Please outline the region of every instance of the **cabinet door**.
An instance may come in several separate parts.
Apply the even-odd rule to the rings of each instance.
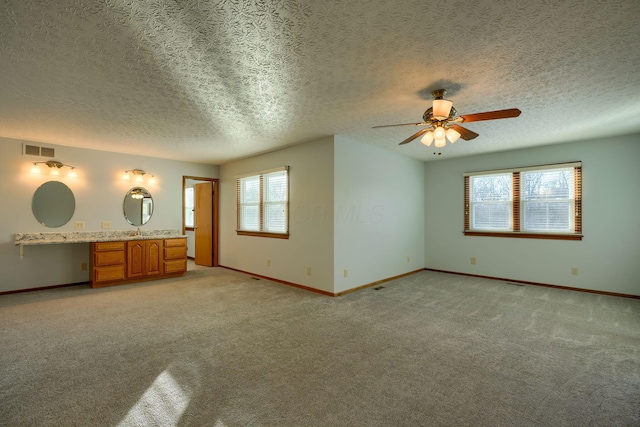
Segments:
[[[127,242],[127,277],[130,278],[142,277],[145,273],[144,265],[145,253],[145,241],[140,240],[136,240]]]
[[[162,274],[162,240],[149,240],[145,242],[145,265],[146,271],[144,272],[148,275],[153,275]]]

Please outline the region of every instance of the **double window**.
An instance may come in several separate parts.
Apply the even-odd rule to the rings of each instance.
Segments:
[[[582,201],[581,162],[570,163],[495,171],[465,173],[464,178],[464,234],[475,235],[582,240]]]
[[[288,238],[289,196],[288,166],[275,169],[244,175],[236,178],[237,208],[237,234],[269,237]]]

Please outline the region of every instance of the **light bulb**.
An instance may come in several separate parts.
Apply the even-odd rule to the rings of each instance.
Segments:
[[[448,128],[446,131],[446,136],[450,143],[455,143],[460,137],[461,136],[460,133],[455,130],[451,128]]]
[[[434,138],[433,133],[432,131],[428,131],[428,132],[424,134],[425,135],[421,138],[420,142],[426,146],[430,146],[432,143]]]
[[[435,141],[440,140],[445,138],[445,133],[444,129],[440,126],[439,126],[434,129],[433,134]]]
[[[443,137],[442,139],[436,139],[435,142],[435,147],[437,148],[441,148],[446,146],[446,141]]]

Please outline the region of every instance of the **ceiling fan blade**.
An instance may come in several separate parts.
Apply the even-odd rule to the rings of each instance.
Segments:
[[[449,126],[448,127],[458,132],[459,133],[461,138],[465,140],[471,140],[479,136],[480,135],[476,133],[463,127],[456,124],[449,124]]]
[[[493,111],[473,114],[459,116],[462,120],[463,123],[469,122],[489,120],[508,118],[518,117],[521,113],[520,109],[515,108],[513,109],[509,109]]]
[[[418,123],[408,123],[400,124],[384,125],[374,126],[371,128],[382,128],[386,127],[405,126],[425,126],[431,124],[429,123],[424,122],[420,122]]]
[[[424,128],[426,129],[422,129],[403,141],[398,144],[401,145],[402,145],[410,142],[419,137],[425,133],[431,130],[431,128]]]

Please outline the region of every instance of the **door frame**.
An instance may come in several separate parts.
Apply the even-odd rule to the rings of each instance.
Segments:
[[[182,176],[182,193],[181,197],[182,201],[182,234],[186,234],[185,219],[185,197],[184,197],[186,186],[186,181],[191,180],[207,182],[213,182],[213,199],[212,214],[213,218],[212,225],[213,234],[212,238],[213,260],[213,266],[217,268],[219,257],[219,246],[218,242],[219,228],[219,179],[215,178],[188,176]]]

